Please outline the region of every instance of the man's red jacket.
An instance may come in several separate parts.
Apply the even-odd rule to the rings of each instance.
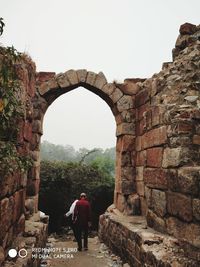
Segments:
[[[76,204],[74,212],[74,219],[76,224],[84,227],[88,227],[88,222],[91,222],[91,209],[89,201],[85,199],[80,199]]]

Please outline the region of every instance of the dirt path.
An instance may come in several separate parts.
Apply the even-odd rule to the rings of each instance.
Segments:
[[[47,260],[43,260],[41,267],[45,266],[54,267],[122,267],[123,265],[119,257],[115,256],[115,255],[110,253],[110,252],[105,245],[100,243],[98,237],[88,238],[89,242],[89,247],[88,251],[80,251],[82,252],[77,251],[77,243],[70,240],[63,240],[55,238],[49,238],[50,246],[54,252],[50,253],[50,254]]]

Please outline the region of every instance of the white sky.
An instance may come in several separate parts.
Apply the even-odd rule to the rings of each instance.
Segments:
[[[155,73],[160,71],[163,62],[171,60],[171,51],[178,35],[179,26],[186,22],[200,25],[200,0],[97,0],[0,0],[0,17],[3,17],[6,24],[3,35],[0,40],[4,45],[13,45],[19,51],[28,53],[36,63],[37,71],[47,71],[64,72],[70,69],[79,69],[84,68],[96,72],[103,71],[109,82],[115,80],[122,81],[126,78],[150,77]],[[96,95],[82,88],[79,88],[60,97],[50,106],[45,117],[43,139],[56,144],[70,144],[76,148],[83,147],[91,148],[96,147],[111,147],[115,145],[115,124],[113,116],[107,104]]]

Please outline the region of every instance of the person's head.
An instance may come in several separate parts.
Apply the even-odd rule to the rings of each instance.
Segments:
[[[80,199],[86,199],[86,197],[87,197],[85,193],[81,193],[80,195]]]

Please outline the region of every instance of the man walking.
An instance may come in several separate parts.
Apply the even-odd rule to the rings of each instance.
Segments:
[[[83,244],[84,250],[88,250],[88,229],[91,224],[91,209],[89,201],[88,201],[85,193],[81,193],[80,195],[80,199],[76,204],[74,211],[74,222],[76,226],[77,232],[76,231],[76,236],[78,244],[78,250],[81,251],[82,249],[82,233],[84,241]]]

